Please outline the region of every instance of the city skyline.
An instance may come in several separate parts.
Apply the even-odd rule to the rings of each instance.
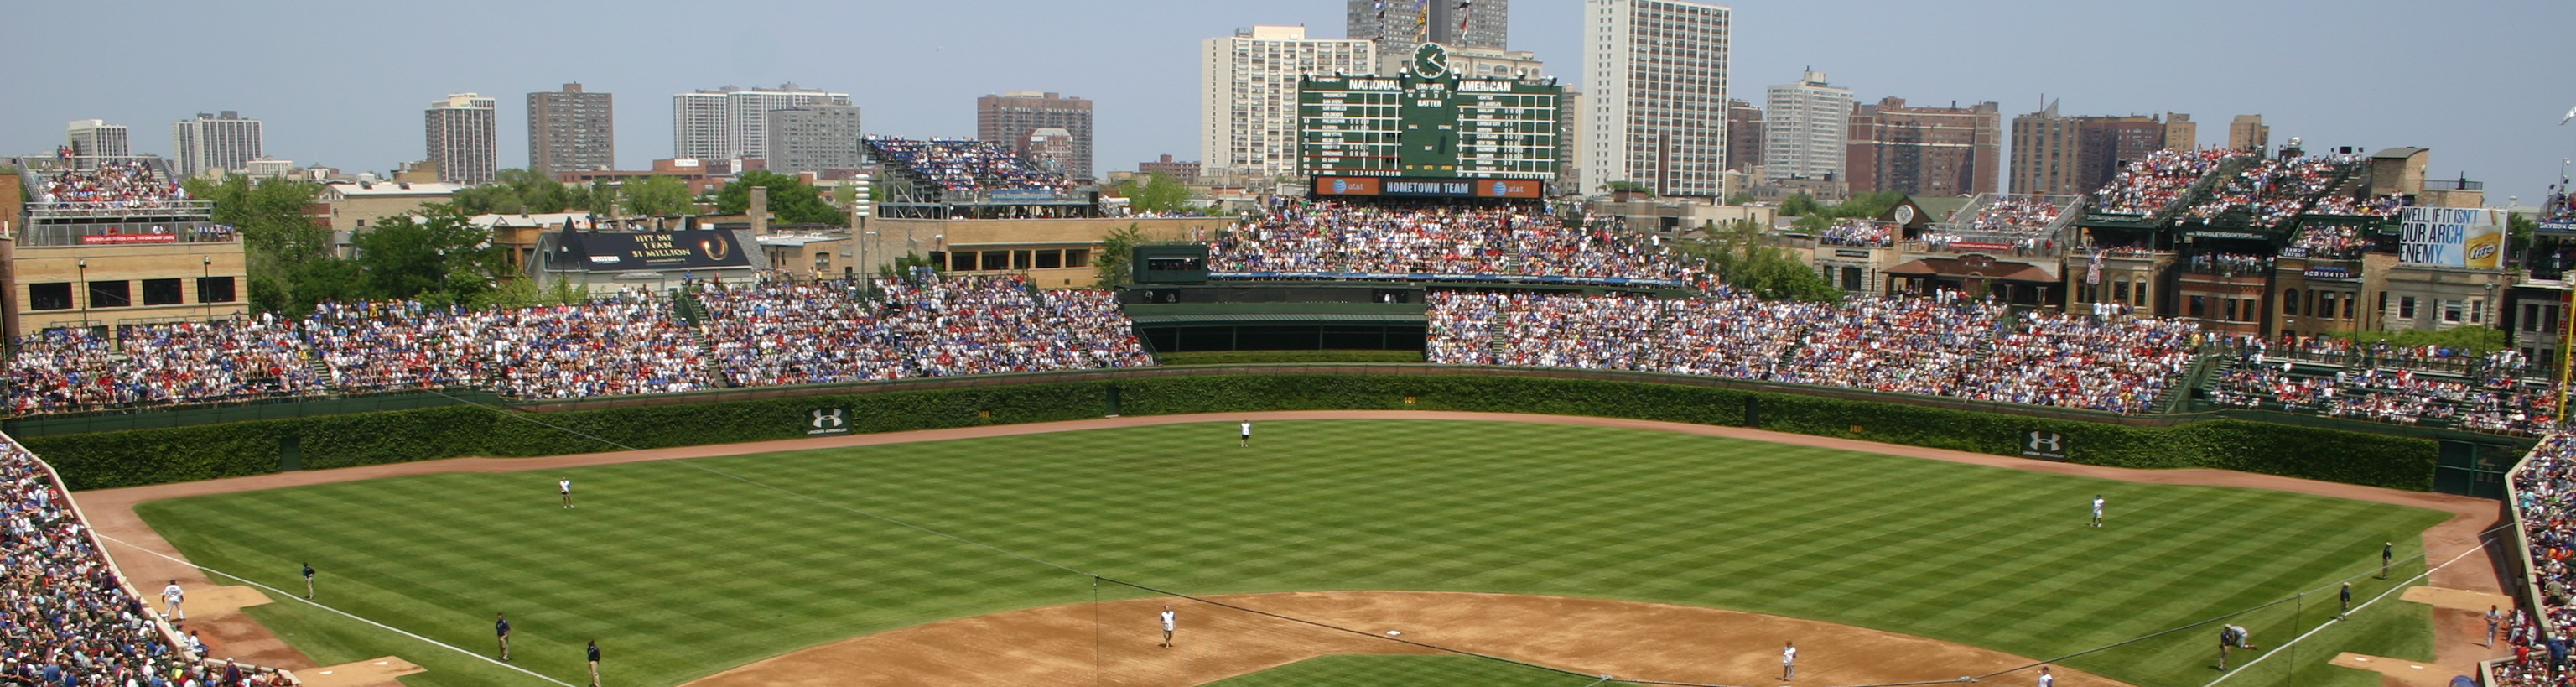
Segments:
[[[1083,3],[1056,22],[984,27],[971,42],[942,31],[874,31],[863,44],[828,44],[798,38],[794,26],[964,23],[1003,8],[910,4],[860,7],[793,3],[714,15],[677,3],[642,3],[604,14],[592,3],[513,7],[514,15],[384,5],[342,8],[327,15],[362,31],[319,30],[309,43],[241,46],[231,53],[242,65],[292,61],[299,69],[170,69],[207,61],[176,46],[148,42],[110,53],[81,52],[66,35],[30,34],[35,54],[84,54],[89,69],[13,71],[0,84],[15,102],[0,113],[0,154],[45,153],[61,143],[64,122],[93,118],[134,125],[136,151],[169,155],[173,147],[159,124],[218,109],[262,113],[271,157],[379,173],[420,155],[414,127],[422,93],[537,93],[574,80],[604,92],[640,94],[620,107],[617,168],[640,169],[669,154],[670,115],[657,96],[716,86],[796,83],[842,93],[869,110],[870,132],[918,138],[974,136],[974,98],[1011,89],[1078,93],[1098,103],[1097,166],[1126,170],[1161,153],[1195,157],[1199,42],[1257,24],[1305,24],[1315,37],[1339,37],[1348,17],[1346,0]],[[1728,96],[1759,101],[1759,87],[1812,66],[1866,102],[1893,95],[1924,103],[1998,101],[2007,119],[2058,99],[2067,114],[2195,113],[2215,122],[2236,114],[2263,114],[2275,145],[2299,135],[2311,148],[2423,146],[2434,150],[2432,175],[2485,180],[2499,203],[2511,195],[2532,203],[2576,149],[2576,127],[2556,124],[2576,96],[2547,75],[2576,56],[2550,29],[2576,24],[2576,6],[2538,1],[2489,3],[2431,13],[2397,2],[2229,4],[2194,2],[2154,7],[2101,7],[1999,1],[1947,3],[1735,3],[1731,72],[1739,75]],[[442,56],[435,69],[404,65],[369,49],[492,28],[473,18],[498,16],[539,24],[576,23],[609,35],[691,37],[709,50],[590,55],[535,62],[505,50]],[[144,33],[329,27],[294,7],[216,7],[150,2],[152,10],[51,3],[15,11],[34,25],[87,25],[112,21]],[[1511,4],[1511,46],[1557,65],[1573,66],[1580,55],[1579,0],[1523,0]],[[2360,70],[2313,58],[2314,46],[2332,41],[2359,55],[2375,54],[2373,35],[2396,47],[2396,57]],[[526,160],[524,112],[502,107],[499,124],[502,160]],[[883,65],[935,59],[940,70],[886,69]],[[2199,144],[2224,144],[2223,129],[2203,126]],[[2124,26],[2112,41],[2081,28]],[[2248,25],[2282,38],[2245,41]],[[1911,36],[1951,36],[1937,45],[1901,39]],[[1582,86],[1582,75],[1559,68],[1568,86]],[[1925,49],[1941,50],[1949,59],[1920,60]],[[1823,41],[1819,25],[1849,34]]]

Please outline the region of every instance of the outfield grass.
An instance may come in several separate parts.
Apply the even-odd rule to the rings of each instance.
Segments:
[[[2380,541],[2413,553],[2421,531],[2445,518],[2434,511],[2260,490],[2135,484],[1825,449],[1626,429],[1484,422],[1301,421],[1263,423],[1254,449],[1236,449],[1232,423],[1177,425],[500,474],[429,475],[144,503],[143,516],[196,562],[287,588],[306,559],[322,571],[323,602],[458,646],[488,651],[492,613],[511,613],[519,665],[567,680],[579,674],[582,641],[600,638],[618,685],[668,685],[823,641],[934,620],[1095,598],[1089,578],[843,510],[864,510],[1098,574],[1196,594],[1333,588],[1495,591],[1630,599],[1737,609],[1856,624],[2048,658],[2271,601],[2376,569]],[[408,685],[542,684],[293,604],[271,604],[252,613],[325,663],[396,653],[431,669]],[[2336,648],[2429,660],[2431,640],[2419,606],[2394,603],[2329,634],[2348,646],[2307,646],[2299,684],[2377,685],[2376,676],[2321,666]],[[2068,662],[2143,686],[2197,685],[2209,679],[2214,630],[2187,632]],[[2295,635],[2288,605],[2243,618],[2268,645]],[[2111,527],[2084,527],[2086,502],[2107,494]],[[582,507],[558,509],[554,479],[574,478]],[[2373,595],[2387,584],[2363,577],[2355,591]],[[694,464],[776,487],[792,494],[713,474]]]

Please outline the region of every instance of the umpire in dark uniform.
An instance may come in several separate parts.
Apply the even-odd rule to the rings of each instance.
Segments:
[[[590,678],[589,687],[600,687],[599,670],[599,665],[601,654],[595,640],[590,640],[587,645],[586,654]]]

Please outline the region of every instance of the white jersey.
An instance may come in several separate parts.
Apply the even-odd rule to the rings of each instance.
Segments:
[[[2105,504],[2105,500],[2097,497],[2093,500],[2091,505],[2093,514],[2097,516],[2101,515],[2104,509]]]
[[[163,590],[162,595],[165,600],[172,603],[176,603],[182,600],[184,596],[182,588],[174,583],[169,585]]]
[[[1159,615],[1161,624],[1164,631],[1173,631],[1176,626],[1176,613],[1171,610],[1163,610]]]
[[[1782,660],[1784,665],[1793,665],[1798,651],[1793,647],[1787,647],[1783,649]]]
[[[1248,422],[1243,422],[1240,426],[1241,435],[1248,436],[1252,433],[1252,424]]]
[[[2053,674],[2043,674],[2039,676],[2038,687],[2054,687],[2054,678]]]
[[[569,479],[559,480],[559,489],[561,494],[569,494],[571,489]]]

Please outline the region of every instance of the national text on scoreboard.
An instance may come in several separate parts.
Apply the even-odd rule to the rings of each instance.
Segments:
[[[1562,86],[1520,79],[1462,77],[1449,71],[1444,47],[1425,43],[1407,73],[1394,76],[1310,76],[1300,79],[1299,141],[1301,170],[1313,176],[1432,177],[1552,180],[1557,175],[1558,127]]]

